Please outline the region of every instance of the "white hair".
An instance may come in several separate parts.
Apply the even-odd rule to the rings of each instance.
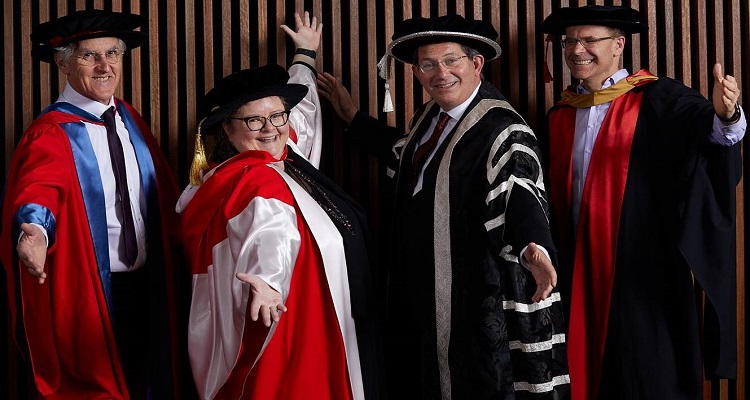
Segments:
[[[78,40],[59,47],[55,48],[56,52],[56,56],[58,57],[66,64],[69,62],[70,58],[78,47]],[[124,52],[127,48],[126,44],[122,39],[118,39],[118,47],[121,52]]]

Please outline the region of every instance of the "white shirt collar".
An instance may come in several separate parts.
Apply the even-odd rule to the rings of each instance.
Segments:
[[[66,102],[71,104],[98,117],[102,115],[107,109],[114,105],[114,95],[109,101],[109,105],[105,105],[99,102],[86,97],[77,92],[69,83],[66,83],[65,88],[56,102]]]
[[[630,75],[630,73],[625,69],[620,69],[615,73],[604,81],[601,89],[604,89],[616,83]],[[584,87],[582,82],[577,86],[576,90],[578,94],[587,94],[589,93]]]
[[[476,96],[480,87],[482,82],[481,83],[481,79],[479,83],[467,100],[450,110],[444,110],[440,107],[440,111],[446,112],[453,120],[459,120],[464,113],[466,111],[470,104]]]

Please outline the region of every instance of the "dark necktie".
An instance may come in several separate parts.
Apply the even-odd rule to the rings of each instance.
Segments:
[[[115,119],[115,108],[110,106],[102,115],[107,131],[107,138],[112,166],[115,178],[117,196],[116,201],[116,205],[120,210],[125,249],[125,261],[128,267],[132,267],[135,263],[138,253],[138,249],[134,224],[127,182],[125,162],[122,144],[117,134]]]
[[[441,112],[437,123],[430,137],[415,150],[413,161],[413,176],[412,187],[415,187],[422,167],[428,156],[435,148],[442,133],[451,117],[446,112]]]

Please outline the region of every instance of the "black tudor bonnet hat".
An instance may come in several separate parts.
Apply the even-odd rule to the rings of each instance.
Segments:
[[[413,63],[412,58],[418,47],[429,44],[448,42],[456,42],[478,50],[488,62],[500,56],[501,48],[495,40],[499,34],[489,22],[474,20],[468,20],[459,15],[452,14],[433,18],[426,18],[420,17],[408,19],[397,25],[392,37],[392,41],[388,46],[387,52],[394,58],[405,63]]]
[[[620,29],[628,34],[647,32],[648,27],[642,18],[642,14],[638,11],[629,7],[623,6],[611,6],[589,5],[581,7],[564,7],[552,12],[542,23],[542,31],[549,34],[564,35],[567,27],[586,25],[605,26]]]
[[[32,49],[32,57],[44,62],[54,63],[55,48],[67,45],[72,42],[101,37],[115,37],[123,40],[129,49],[141,46],[147,40],[147,34],[141,31],[133,30],[144,25],[143,18],[137,14],[124,13],[99,10],[83,10],[55,19],[40,24],[33,28],[30,37],[33,42],[40,44]]]
[[[288,83],[289,75],[285,69],[277,64],[268,64],[259,67],[242,70],[226,76],[217,82],[214,88],[208,91],[201,100],[203,120],[199,122],[196,138],[194,155],[190,173],[190,184],[195,185],[201,185],[201,173],[208,165],[203,144],[201,138],[201,134],[214,135],[220,132],[219,126],[231,114],[243,105],[249,102],[271,96],[278,96],[283,98],[289,110],[300,102],[308,93],[308,89],[305,85]]]
[[[378,63],[379,76],[386,80],[383,111],[388,112],[393,111],[388,80],[390,76],[390,58],[409,64],[413,63],[413,58],[416,51],[420,46],[437,43],[454,42],[476,49],[488,61],[498,58],[502,51],[496,40],[498,33],[490,23],[479,20],[468,20],[456,13],[443,16],[431,18],[418,17],[405,20],[396,26],[392,37],[392,41],[387,47],[386,53]]]
[[[269,64],[263,66],[242,70],[226,76],[216,83],[215,87],[207,92],[203,99],[204,114],[205,118],[201,126],[205,134],[214,134],[218,132],[218,124],[222,123],[226,117],[248,102],[271,96],[278,96],[283,98],[290,110],[306,96],[308,89],[305,85],[288,83],[289,75],[285,69],[277,64]]]

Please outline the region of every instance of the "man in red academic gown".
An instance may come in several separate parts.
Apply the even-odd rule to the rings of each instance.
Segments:
[[[714,67],[715,84],[711,101],[674,79],[654,76],[645,70],[632,74],[619,66],[627,34],[646,31],[639,12],[628,7],[589,6],[578,8],[563,8],[552,13],[543,23],[544,32],[562,35],[565,62],[581,84],[565,91],[560,102],[548,112],[550,201],[561,254],[561,293],[570,297],[568,348],[572,399],[700,399],[703,358],[706,374],[731,378],[736,374],[735,283],[735,187],[741,176],[739,145],[747,125],[738,101],[740,91],[734,77],[722,75],[720,64]],[[701,355],[693,280],[706,292],[704,351]]]
[[[178,314],[175,310],[179,292],[174,274],[172,235],[167,230],[176,226],[172,208],[178,192],[164,157],[144,120],[131,106],[113,95],[119,84],[125,50],[143,44],[146,34],[134,30],[143,23],[137,15],[92,10],[79,12],[41,24],[33,30],[32,39],[42,44],[31,53],[38,60],[55,63],[68,81],[57,102],[46,108],[25,132],[13,156],[4,196],[0,252],[7,277],[11,320],[14,336],[30,367],[40,399],[105,399],[185,398],[179,387],[181,370],[188,362],[178,362],[182,351],[177,339]]]

